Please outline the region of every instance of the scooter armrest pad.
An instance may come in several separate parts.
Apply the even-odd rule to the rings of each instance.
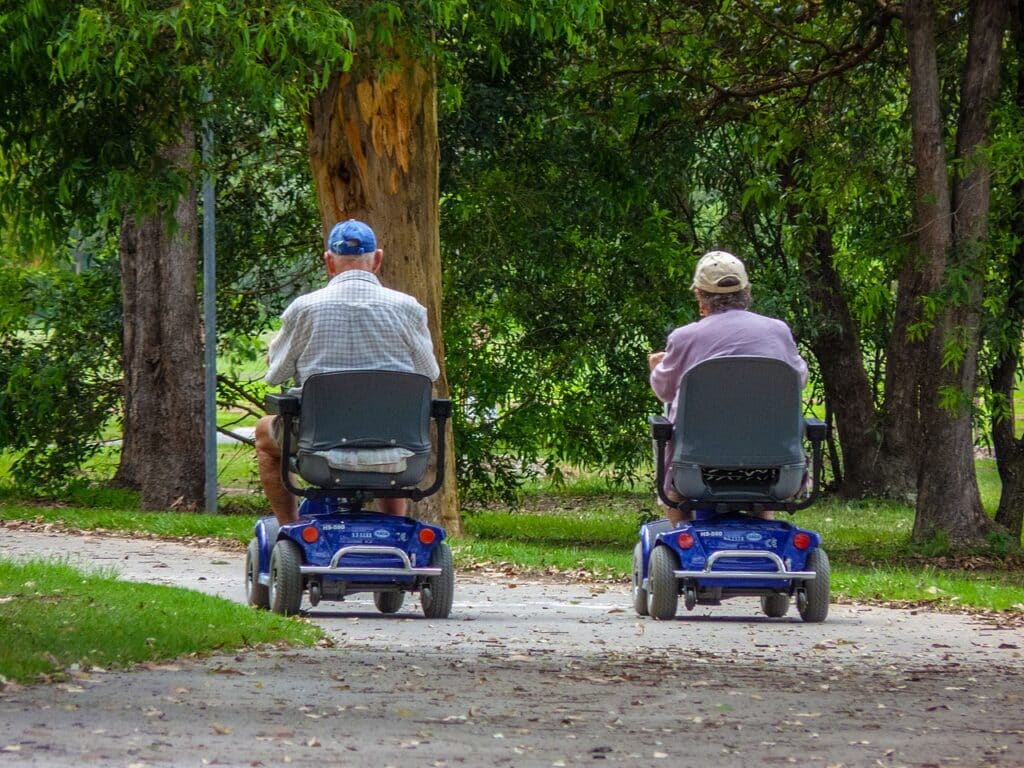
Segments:
[[[301,409],[301,399],[297,396],[289,394],[269,394],[265,396],[265,406],[269,414],[298,416]]]
[[[654,415],[649,418],[651,436],[655,441],[662,442],[666,442],[671,439],[673,431],[673,424],[663,415]]]
[[[808,439],[815,442],[824,440],[827,436],[828,432],[828,425],[821,420],[813,417],[805,418],[805,434]]]

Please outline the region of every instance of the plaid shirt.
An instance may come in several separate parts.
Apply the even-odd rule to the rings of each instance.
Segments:
[[[434,355],[425,308],[409,295],[382,287],[376,275],[367,271],[351,269],[338,274],[323,288],[297,298],[283,311],[281,331],[270,341],[268,353],[269,365],[266,381],[272,385],[284,384],[292,378],[298,387],[309,375],[325,372],[366,369],[403,371],[424,374],[434,381],[439,376],[439,367]]]

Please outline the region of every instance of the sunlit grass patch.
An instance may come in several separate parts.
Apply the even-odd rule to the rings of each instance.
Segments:
[[[1024,611],[1024,578],[1021,574],[985,575],[964,571],[942,571],[935,568],[873,567],[846,566],[832,572],[833,592],[867,600],[883,600],[889,602],[932,603],[940,607],[955,608],[970,607],[1001,611]]]

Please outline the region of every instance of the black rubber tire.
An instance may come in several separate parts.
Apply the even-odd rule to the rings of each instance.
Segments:
[[[303,592],[303,582],[300,570],[302,559],[301,549],[295,542],[288,539],[280,539],[271,552],[269,597],[270,607],[273,612],[284,615],[293,615],[299,613]]]
[[[774,593],[760,596],[761,611],[767,616],[771,618],[780,618],[785,616],[788,612],[790,604],[789,595],[780,593]]]
[[[651,553],[648,568],[648,614],[656,620],[666,620],[674,618],[677,612],[679,591],[679,582],[673,572],[678,566],[676,555],[666,546],[661,545],[655,546]]]
[[[830,595],[830,563],[826,553],[821,547],[811,551],[808,555],[805,566],[805,570],[813,570],[817,574],[814,580],[804,582],[805,595],[806,599],[798,604],[800,615],[805,622],[819,623],[825,621],[828,615]]]
[[[259,545],[257,537],[253,537],[248,545],[245,564],[246,578],[246,594],[248,605],[261,609],[268,609],[270,604],[269,599],[269,588],[259,583]]]
[[[420,598],[425,618],[438,619],[448,618],[452,608],[454,592],[454,570],[451,551],[446,541],[441,543],[436,546],[431,554],[429,566],[442,568],[440,575],[427,577],[424,584],[420,590]]]
[[[632,586],[633,606],[638,616],[648,616],[648,595],[647,590],[642,587],[642,566],[643,548],[641,542],[637,542],[634,548],[632,566]]]
[[[375,592],[373,596],[375,606],[382,614],[393,614],[399,611],[404,603],[405,593],[400,591],[392,592],[383,591],[381,592]]]

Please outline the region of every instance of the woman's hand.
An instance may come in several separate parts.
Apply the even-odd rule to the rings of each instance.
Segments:
[[[662,360],[665,356],[667,352],[661,351],[655,352],[648,355],[648,364],[649,370],[653,370]]]

